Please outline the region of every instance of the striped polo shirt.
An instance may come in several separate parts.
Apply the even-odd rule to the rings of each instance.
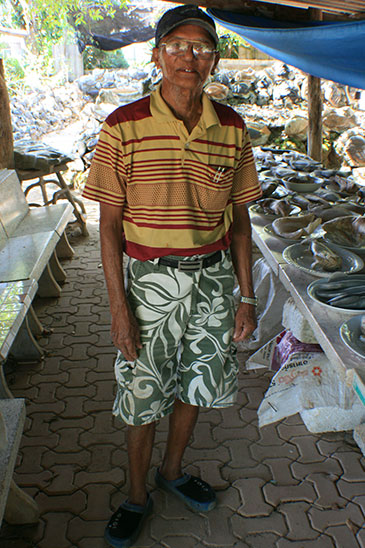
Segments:
[[[207,95],[203,94],[203,111],[199,122],[190,134],[182,121],[176,118],[157,89],[150,95],[130,104],[117,108],[104,122],[83,194],[86,198],[122,208],[125,251],[128,255],[140,260],[147,260],[168,255],[186,256],[209,253],[229,247],[233,204],[244,204],[260,197],[261,193],[247,129],[241,117],[232,108],[210,100]]]

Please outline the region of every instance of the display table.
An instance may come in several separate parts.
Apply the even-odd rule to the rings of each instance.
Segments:
[[[270,235],[263,228],[270,222],[263,216],[250,212],[253,240],[276,275],[293,298],[298,309],[311,326],[319,343],[329,359],[341,382],[345,382],[353,387],[363,404],[365,405],[365,359],[358,355],[345,345],[340,336],[339,329],[342,323],[351,316],[335,309],[329,309],[316,302],[307,295],[307,286],[318,277],[286,263],[282,256],[283,251],[290,243]]]

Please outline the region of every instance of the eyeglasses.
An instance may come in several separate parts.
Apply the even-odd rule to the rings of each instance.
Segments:
[[[203,60],[210,59],[217,50],[214,49],[209,45],[203,42],[197,42],[186,40],[175,40],[167,43],[163,43],[158,46],[160,47],[164,46],[165,50],[168,55],[177,56],[184,56],[191,46],[194,57],[198,58]]]

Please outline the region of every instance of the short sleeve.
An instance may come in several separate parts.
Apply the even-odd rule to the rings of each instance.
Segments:
[[[111,126],[106,120],[103,125],[100,133],[98,142],[83,193],[85,198],[105,203],[116,206],[121,206],[124,204],[126,192],[126,172],[123,159],[123,154],[121,144],[121,139],[118,130],[118,125]]]

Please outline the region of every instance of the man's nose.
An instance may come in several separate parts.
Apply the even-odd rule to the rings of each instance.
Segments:
[[[187,47],[185,51],[184,52],[184,58],[189,59],[187,60],[196,59],[196,56],[194,55],[193,48],[193,44],[187,44]]]

